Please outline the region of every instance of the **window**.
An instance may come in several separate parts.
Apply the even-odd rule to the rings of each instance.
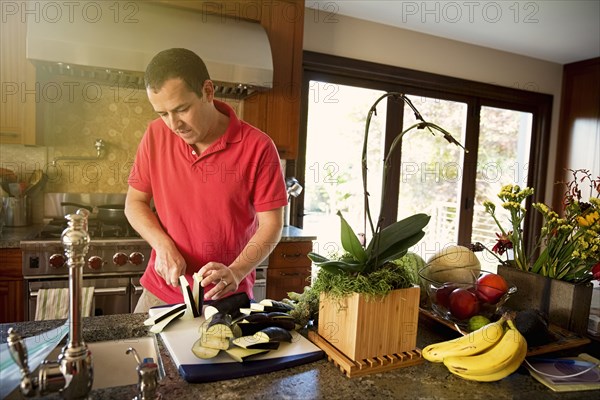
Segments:
[[[533,186],[537,192],[534,202],[544,197],[551,96],[321,54],[305,51],[302,114],[301,153],[296,163],[289,163],[287,172],[298,177],[305,189],[303,195],[295,200],[292,223],[318,235],[316,251],[326,255],[339,250],[339,217],[335,214],[340,210],[356,232],[371,233],[364,225],[363,207],[364,203],[360,162],[366,115],[374,101],[384,93],[394,91],[406,94],[426,120],[437,124],[450,131],[470,152],[465,152],[438,136],[434,136],[425,131],[411,131],[403,140],[399,155],[394,157],[388,195],[385,200],[382,213],[387,224],[417,212],[425,212],[432,216],[425,239],[414,250],[426,258],[447,244],[466,244],[476,241],[489,245],[495,241],[495,229],[482,214],[480,204],[487,198],[494,200],[501,185],[512,183]],[[376,117],[372,119],[369,140],[369,187],[371,212],[375,219],[379,214],[382,157],[396,135],[416,121],[412,110],[402,102],[389,99],[378,104]],[[529,213],[525,228],[541,223],[533,213]]]

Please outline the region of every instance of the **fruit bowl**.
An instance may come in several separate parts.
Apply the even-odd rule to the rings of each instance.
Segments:
[[[510,296],[517,292],[516,286],[512,285],[499,275],[487,271],[473,270],[469,274],[461,273],[459,281],[445,281],[439,277],[447,278],[450,269],[431,269],[429,263],[418,272],[422,283],[421,287],[425,290],[432,309],[439,317],[452,322],[465,329],[468,325],[469,319],[475,316],[483,316],[493,321],[497,313]]]

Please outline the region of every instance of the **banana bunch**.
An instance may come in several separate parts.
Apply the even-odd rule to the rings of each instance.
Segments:
[[[424,348],[422,352],[424,358],[432,362],[443,362],[450,372],[465,379],[483,382],[490,382],[500,380],[516,371],[524,360],[528,349],[525,338],[517,329],[512,321],[502,318],[497,321],[489,324],[460,338],[430,345]],[[505,321],[509,329],[504,329]]]

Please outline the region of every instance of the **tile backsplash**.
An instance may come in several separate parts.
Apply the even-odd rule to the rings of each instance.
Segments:
[[[127,179],[139,143],[149,122],[156,118],[145,91],[131,87],[115,87],[63,76],[49,78],[41,83],[42,89],[38,109],[37,129],[43,139],[43,144],[39,146],[0,145],[0,166],[11,169],[25,181],[35,168],[41,168],[48,176],[45,192],[98,193],[124,193],[127,189]],[[96,158],[95,139],[103,139],[105,146],[102,157]],[[242,102],[227,99],[228,103],[241,115]]]

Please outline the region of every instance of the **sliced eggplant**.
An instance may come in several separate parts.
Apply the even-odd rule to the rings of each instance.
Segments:
[[[267,345],[270,343],[291,342],[292,338],[291,333],[283,328],[271,326],[263,329],[250,336],[244,336],[234,339],[233,342],[236,346],[246,348],[268,348],[272,345]]]
[[[232,328],[232,320],[229,314],[218,313],[214,315],[207,321],[200,326],[200,334],[207,334],[224,338],[233,338],[234,336]]]
[[[193,274],[193,299],[197,309],[201,315],[203,309],[204,295],[204,289],[201,285],[202,276],[197,272]]]
[[[253,335],[257,343],[272,342],[292,342],[292,337],[291,333],[287,330],[280,327],[269,327],[260,331]]]
[[[285,312],[271,312],[267,314],[268,317],[274,319],[294,319],[291,315]]]
[[[249,358],[261,354],[267,353],[270,350],[266,349],[247,349],[234,346],[227,350],[226,349],[226,353],[235,360],[239,362],[243,362]]]
[[[258,303],[252,303],[249,307],[253,310],[264,312],[288,312],[294,309],[292,306],[282,302],[268,299],[265,299]]]
[[[251,336],[260,331],[269,327],[273,326],[273,321],[266,322],[246,323],[242,322],[235,324],[239,329],[241,337],[246,337]]]
[[[248,323],[253,323],[270,322],[271,320],[266,313],[251,313],[251,314],[240,317],[233,323],[237,322]]]
[[[196,341],[192,347],[192,351],[195,356],[202,359],[208,359],[216,357],[220,351],[220,349],[211,348],[203,346],[202,343],[202,339],[200,339]]]
[[[295,326],[295,322],[294,321],[279,319],[272,319],[267,321],[261,322],[239,322],[233,325],[239,329],[239,335],[235,336],[249,336],[253,335],[258,332],[270,327],[278,327],[287,330],[294,330]]]
[[[242,291],[241,293],[237,293],[225,298],[217,300],[208,305],[204,311],[204,315],[206,319],[210,319],[212,315],[213,315],[219,312],[224,314],[228,314],[232,316],[232,318],[237,318],[240,314],[240,309],[249,307],[250,301],[246,293]]]
[[[187,280],[183,274],[179,278],[181,288],[184,299],[185,300],[186,308],[185,312],[182,318],[185,319],[191,319],[199,317],[200,313],[197,308],[192,291]]]
[[[171,306],[165,309],[159,313],[145,320],[144,323],[145,326],[151,326],[178,312],[186,309],[186,305],[184,303],[180,303]]]
[[[165,318],[159,322],[153,325],[149,330],[150,332],[155,333],[160,333],[168,324],[177,319],[181,317],[182,317],[185,312],[185,308]]]
[[[280,342],[272,341],[274,342],[262,342],[258,343],[253,335],[251,336],[245,336],[234,339],[232,342],[235,345],[247,349],[255,349],[276,350],[279,348]]]

